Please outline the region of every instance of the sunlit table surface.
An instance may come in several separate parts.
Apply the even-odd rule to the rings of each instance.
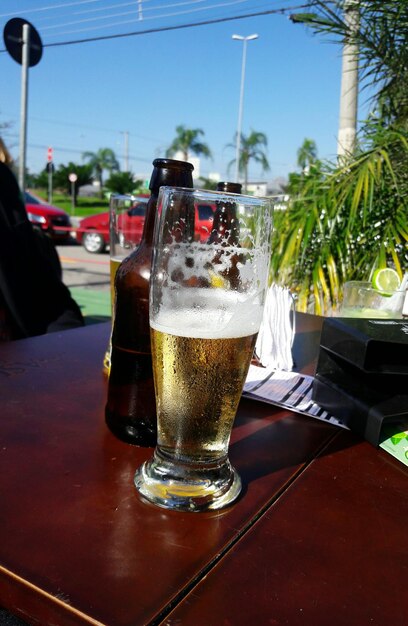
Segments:
[[[2,614],[3,624],[13,623],[11,613],[29,624],[67,626],[81,625],[134,626],[150,624],[203,626],[265,624],[406,626],[406,608],[408,501],[408,471],[398,461],[350,433],[332,425],[260,402],[242,399],[232,435],[229,457],[243,479],[243,494],[235,504],[223,511],[196,514],[167,511],[141,501],[132,483],[135,470],[153,451],[118,442],[103,423],[107,383],[101,368],[111,326],[106,323],[79,329],[0,345],[0,498],[0,605],[10,613]],[[294,349],[297,368],[312,374],[319,343],[321,318],[299,315]]]

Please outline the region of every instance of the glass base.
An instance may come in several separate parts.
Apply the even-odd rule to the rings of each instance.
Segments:
[[[241,491],[241,479],[227,458],[216,464],[191,464],[170,460],[156,449],[153,458],[143,464],[136,472],[134,482],[137,489],[142,496],[151,502],[163,508],[195,512],[220,509],[232,503],[239,495]]]

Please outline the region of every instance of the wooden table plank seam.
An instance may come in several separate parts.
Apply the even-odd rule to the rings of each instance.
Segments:
[[[35,585],[26,579],[23,578],[10,571],[6,568],[0,565],[0,575],[4,575],[14,580],[17,584],[27,588],[45,598],[49,601],[58,605],[66,611],[70,612],[74,615],[79,617],[91,626],[106,626],[101,622],[90,617],[81,611],[70,605],[65,601],[51,594]],[[20,616],[21,619],[26,619],[27,616]]]
[[[282,486],[274,495],[242,529],[238,531],[234,538],[225,545],[223,550],[216,555],[199,573],[196,577],[191,580],[168,604],[158,615],[149,622],[148,626],[159,626],[164,623],[167,618],[186,598],[214,568],[239,542],[264,516],[276,503],[299,479],[312,463],[314,463],[334,441],[339,436],[340,432],[336,431],[330,435],[310,459],[300,466],[296,472]]]

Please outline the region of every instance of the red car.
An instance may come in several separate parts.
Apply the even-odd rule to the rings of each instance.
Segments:
[[[97,215],[89,216],[81,220],[76,235],[77,241],[82,244],[87,251],[91,253],[99,253],[104,252],[109,243],[109,212],[105,212]],[[142,235],[148,197],[139,197],[134,205],[128,210],[127,215],[122,216],[125,221],[121,226],[124,230],[131,232],[131,237],[128,238],[139,244]],[[196,210],[195,231],[198,239],[205,241],[211,232],[215,206],[202,204],[196,206]]]
[[[109,227],[109,212],[105,212],[87,217],[80,220],[76,235],[77,242],[82,244],[87,251],[91,253],[103,253],[110,242]],[[127,212],[121,216],[120,228],[126,231],[131,231],[132,236],[128,238],[132,240],[137,244],[140,240],[142,235],[148,197],[141,196],[136,198],[136,202]]]
[[[61,209],[50,205],[31,193],[26,191],[24,194],[25,205],[28,218],[33,226],[42,230],[53,239],[59,241],[69,239],[71,232],[71,223],[69,215]]]

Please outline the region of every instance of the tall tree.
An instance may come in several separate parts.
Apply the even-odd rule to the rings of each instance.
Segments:
[[[103,194],[103,174],[104,170],[108,171],[110,174],[114,171],[119,171],[120,167],[113,150],[109,148],[101,148],[95,152],[87,151],[82,154],[83,159],[86,159],[91,167],[100,185],[100,193]]]
[[[362,85],[369,85],[374,93],[372,113],[359,132],[357,149],[346,163],[324,164],[319,177],[306,177],[301,190],[291,201],[285,215],[285,222],[275,236],[273,259],[273,279],[290,285],[297,294],[298,309],[323,314],[330,313],[341,299],[343,282],[351,279],[370,280],[373,271],[378,267],[392,266],[402,276],[408,269],[408,38],[408,3],[391,0],[374,0],[354,3],[359,11],[358,27],[351,30],[344,17],[344,8],[351,0],[311,0],[309,6],[314,12],[296,16],[296,20],[308,24],[319,34],[329,35],[340,43],[351,39],[359,48],[359,63]]]
[[[204,131],[198,128],[192,129],[187,128],[183,125],[178,125],[176,128],[176,136],[169,147],[166,152],[166,157],[172,157],[178,152],[182,152],[184,161],[189,161],[189,155],[202,156],[211,158],[211,151],[207,145],[199,140],[199,137],[204,135]]]
[[[244,191],[247,191],[248,179],[248,171],[251,160],[261,165],[263,171],[267,171],[270,169],[268,160],[264,150],[267,148],[267,137],[264,133],[255,131],[252,130],[250,134],[246,136],[242,133],[241,138],[239,161],[239,165],[238,168],[244,179]],[[228,168],[236,162],[235,158],[229,163]],[[235,146],[235,144],[229,144],[229,147]]]
[[[356,45],[359,51],[359,63],[360,83],[374,89],[375,94],[374,99],[377,103],[381,100],[384,104],[382,114],[389,120],[408,121],[408,55],[407,42],[408,20],[408,3],[404,0],[325,0],[309,0],[310,13],[302,13],[291,16],[293,21],[303,23],[311,27],[315,33],[328,37],[331,42],[336,41],[343,44],[345,40]],[[351,5],[358,11],[358,28],[351,27],[345,18],[345,9]]]
[[[60,165],[54,174],[54,178],[55,186],[62,189],[65,189],[67,193],[71,195],[73,190],[74,195],[73,202],[75,207],[76,206],[79,187],[90,183],[92,179],[92,168],[91,164],[79,165],[69,161],[68,165]],[[74,172],[77,176],[77,180],[72,184],[69,180],[69,175]]]
[[[125,194],[132,193],[139,187],[140,187],[143,181],[141,180],[135,180],[134,175],[130,172],[115,172],[111,173],[110,177],[106,181],[106,186],[108,190],[114,193]]]
[[[299,167],[301,168],[302,172],[306,172],[311,165],[316,161],[317,157],[317,147],[315,141],[306,137],[297,152],[297,162]]]

